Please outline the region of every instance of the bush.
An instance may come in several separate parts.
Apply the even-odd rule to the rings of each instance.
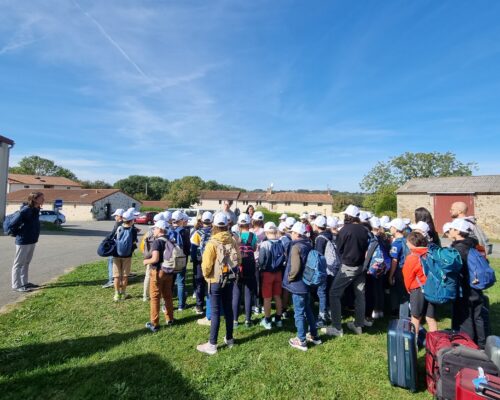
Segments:
[[[273,212],[268,210],[267,208],[259,206],[255,209],[259,211],[260,211],[264,214],[264,218],[265,222],[273,221],[277,226],[280,223],[279,218],[282,214],[282,213]],[[287,213],[288,217],[293,217],[298,220],[299,219],[299,215],[294,213]]]

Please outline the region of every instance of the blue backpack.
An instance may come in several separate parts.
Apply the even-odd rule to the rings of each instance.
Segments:
[[[327,270],[325,257],[316,250],[312,248],[308,254],[304,270],[302,279],[304,283],[308,286],[317,287],[322,285],[326,281],[327,275]]]
[[[177,245],[181,248],[183,248],[183,241],[182,237],[181,232],[183,229],[182,227],[177,227],[170,232],[170,236],[169,238],[174,240]]]
[[[210,239],[211,235],[211,229],[202,228],[202,229],[197,230],[197,232],[200,237],[200,244],[197,248],[197,260],[200,261],[202,260],[202,255],[206,246],[206,245]]]
[[[469,274],[470,282],[470,286],[475,289],[483,290],[493,286],[496,281],[496,278],[494,270],[491,267],[485,257],[484,257],[474,248],[470,248],[467,259]]]
[[[14,213],[6,216],[4,221],[3,224],[3,230],[5,234],[16,237],[20,232],[21,229],[23,225],[21,219],[21,214],[20,210],[19,210]]]
[[[271,241],[271,246],[270,250],[271,254],[271,267],[272,271],[277,271],[283,268],[285,265],[286,258],[285,253],[285,249],[281,240]]]
[[[458,283],[460,272],[462,268],[462,261],[459,252],[452,248],[445,248],[433,247],[428,250],[427,257],[420,259],[427,279],[424,285],[419,282],[426,300],[434,304],[443,304],[449,301],[453,301],[457,298],[458,290]]]
[[[116,244],[116,251],[119,257],[130,257],[132,253],[133,243],[133,232],[132,234],[133,227],[126,229],[120,226],[117,231],[115,240]]]

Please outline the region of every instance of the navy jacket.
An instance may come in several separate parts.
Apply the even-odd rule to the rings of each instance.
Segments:
[[[302,240],[293,241],[291,242],[290,251],[283,279],[283,287],[293,294],[307,294],[309,290],[308,286],[302,281],[302,277],[306,262],[309,251],[312,249],[311,241],[308,239],[300,239]],[[301,266],[300,264],[300,271],[292,282],[289,281],[289,276],[291,268],[292,256],[292,251],[295,246],[297,246],[299,250]]]
[[[16,245],[26,245],[33,244],[37,243],[39,238],[40,232],[40,220],[39,222],[40,208],[24,207],[20,210],[21,216],[21,220],[23,225],[19,233],[16,237],[15,241]]]

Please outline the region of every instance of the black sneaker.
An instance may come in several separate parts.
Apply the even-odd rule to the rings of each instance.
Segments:
[[[40,286],[36,284],[35,284],[28,282],[30,283],[28,283],[24,286],[27,288],[36,289],[34,288],[39,288]]]
[[[150,322],[147,322],[145,325],[145,327],[149,330],[154,333],[158,332],[160,328],[155,326]]]

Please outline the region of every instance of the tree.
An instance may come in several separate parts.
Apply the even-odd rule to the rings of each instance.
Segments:
[[[101,180],[92,181],[86,180],[82,180],[84,181],[80,181],[82,188],[87,189],[108,189],[113,188],[111,187],[113,186],[106,182]]]
[[[72,180],[77,181],[77,178],[75,174],[69,170],[60,166],[56,165],[53,161],[33,155],[34,156],[25,157],[20,160],[18,166],[13,167],[9,168],[9,173],[22,174],[44,176],[54,176],[65,177]]]
[[[366,191],[373,193],[379,190],[379,188],[392,185],[400,186],[412,178],[423,178],[453,176],[468,176],[472,175],[472,171],[477,168],[477,163],[464,163],[457,160],[455,155],[451,152],[443,153],[434,152],[430,153],[415,153],[407,152],[397,157],[395,157],[386,162],[378,162],[363,179],[360,184],[361,188]]]
[[[115,182],[114,187],[119,189],[131,196],[140,200],[160,200],[169,191],[169,181],[160,177],[152,177],[136,175],[133,175]]]
[[[200,178],[196,176],[187,176],[173,181],[172,181],[169,192],[165,199],[170,201],[172,207],[186,208],[191,206],[193,204],[199,202],[200,192],[205,186],[205,182]]]
[[[333,196],[333,212],[340,212],[344,211],[347,206],[351,204],[361,207],[364,201],[365,195],[360,193],[337,192]]]

